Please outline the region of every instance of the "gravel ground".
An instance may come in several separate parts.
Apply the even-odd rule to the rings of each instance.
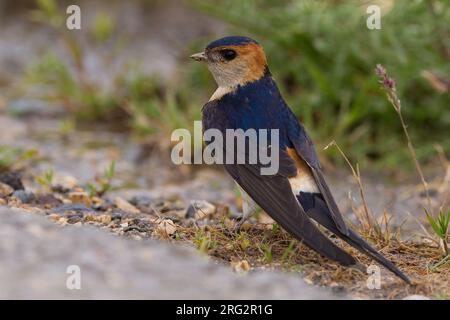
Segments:
[[[9,208],[1,207],[0,212],[0,299],[176,299],[330,299],[344,298],[324,289],[309,286],[300,279],[291,275],[272,272],[253,272],[243,275],[236,274],[226,267],[207,260],[190,248],[169,245],[152,240],[138,241],[116,237],[88,226],[70,226],[62,227],[47,221],[44,217]],[[66,271],[69,265],[79,265],[81,272],[81,289],[68,290],[65,284],[70,275]]]

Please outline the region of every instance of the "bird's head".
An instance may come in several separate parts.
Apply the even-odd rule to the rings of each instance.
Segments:
[[[208,67],[219,87],[234,87],[241,85],[260,79],[267,71],[267,63],[265,54],[262,47],[254,40],[248,37],[236,36],[231,36],[219,39],[212,42],[206,47],[204,51],[190,56],[194,60],[207,63]]]

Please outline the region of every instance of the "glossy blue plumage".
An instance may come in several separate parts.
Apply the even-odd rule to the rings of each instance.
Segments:
[[[294,142],[300,146],[304,145],[308,147],[303,154],[304,159],[313,166],[319,167],[319,162],[311,142],[304,129],[291,110],[284,101],[275,82],[268,71],[265,76],[258,80],[239,87],[233,92],[225,95],[219,100],[212,101],[206,104],[203,109],[203,125],[204,129],[215,128],[221,130],[222,132],[226,129],[241,129],[245,130],[252,129],[279,129],[280,138],[279,142],[280,150],[294,147]]]
[[[221,38],[210,43],[206,48],[206,49],[210,49],[221,46],[246,45],[245,44],[253,43],[256,44],[258,43],[254,40],[250,38],[241,36],[229,36],[227,37]]]

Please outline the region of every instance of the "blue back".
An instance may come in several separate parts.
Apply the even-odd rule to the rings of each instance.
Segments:
[[[204,129],[212,128],[216,128],[222,131],[226,129],[243,129],[244,131],[251,128],[256,130],[263,129],[279,129],[280,137],[280,147],[293,147],[288,138],[288,131],[294,129],[299,125],[298,121],[292,113],[284,101],[274,81],[269,73],[260,79],[254,82],[238,87],[234,93],[224,95],[220,100],[210,102],[206,104],[203,111]]]

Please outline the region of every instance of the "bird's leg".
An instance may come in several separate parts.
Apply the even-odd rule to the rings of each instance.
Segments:
[[[238,218],[238,220],[235,225],[234,230],[235,233],[238,233],[240,230],[244,222],[246,222],[257,210],[256,211],[256,206],[253,206],[252,204],[245,200],[243,200],[243,209],[242,216]]]
[[[238,220],[236,223],[233,232],[238,233],[239,232],[244,222],[248,220],[257,210],[258,207],[256,203],[250,197],[245,191],[240,188],[239,187],[242,197],[242,202],[243,200],[242,209],[242,216],[238,218]]]

